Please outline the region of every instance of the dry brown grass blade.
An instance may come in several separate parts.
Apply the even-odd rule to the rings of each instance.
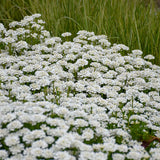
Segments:
[[[143,140],[142,142],[142,146],[145,148],[147,148],[152,142],[156,140],[160,143],[160,138],[159,138],[155,136],[149,136],[151,137],[147,140]]]

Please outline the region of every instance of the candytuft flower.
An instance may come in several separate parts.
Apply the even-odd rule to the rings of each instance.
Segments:
[[[40,19],[40,14],[23,17],[25,18],[19,22],[15,21],[9,24],[10,30],[5,29],[4,25],[0,23],[0,45],[2,48],[0,55],[0,146],[0,159],[60,159],[64,160],[89,159],[103,160],[108,159],[118,159],[122,160],[127,159],[155,159],[159,156],[160,136],[160,67],[151,63],[153,56],[149,55],[142,58],[142,50],[134,50],[130,51],[128,47],[122,44],[111,44],[105,35],[97,35],[93,32],[89,32],[84,30],[79,31],[72,41],[71,32],[62,33],[61,37],[52,37],[50,33],[44,28],[44,21]]]

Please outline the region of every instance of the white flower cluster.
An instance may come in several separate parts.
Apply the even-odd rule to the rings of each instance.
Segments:
[[[50,33],[48,31],[44,30],[44,25],[43,27],[44,22],[38,18],[42,15],[38,14],[33,14],[35,15],[23,17],[25,18],[19,22],[15,21],[11,22],[9,25],[10,30],[6,30],[3,25],[4,24],[0,24],[0,43],[1,49],[3,49],[8,50],[10,55],[14,54],[15,55],[20,55],[25,53],[25,51],[31,50],[31,47],[35,47],[33,46],[40,43],[44,43],[45,38],[49,38],[50,37]],[[38,45],[41,51],[45,50],[45,46],[43,45]]]
[[[43,25],[45,22],[39,19],[39,14],[25,17],[21,22],[12,22],[9,26],[13,29],[6,30],[2,24],[0,24],[0,45],[2,49],[0,55],[0,155],[0,159],[10,160],[37,159],[74,160],[78,159],[82,160],[95,159],[105,160],[110,159],[119,160],[132,159],[136,160],[145,159],[158,159],[160,151],[160,145],[157,140],[153,142],[153,148],[146,149],[142,146],[142,141],[138,141],[139,131],[143,135],[148,135],[160,137],[160,67],[142,58],[142,52],[139,50],[134,50],[130,52],[128,47],[122,44],[111,44],[105,35],[96,35],[92,32],[83,31],[79,31],[73,41],[64,41],[59,37],[51,37],[48,31],[44,30]],[[72,34],[66,31],[61,37],[66,37]],[[144,58],[147,59],[153,59],[152,55]],[[124,52],[129,53],[125,56],[121,56]]]

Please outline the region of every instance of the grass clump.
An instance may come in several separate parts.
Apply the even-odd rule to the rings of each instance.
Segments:
[[[72,32],[73,38],[79,30],[86,30],[91,32],[93,31],[96,35],[101,34],[108,35],[108,39],[113,43],[125,44],[131,48],[129,49],[139,49],[143,51],[143,55],[152,54],[156,58],[152,61],[159,66],[160,62],[160,49],[159,45],[160,41],[160,13],[158,8],[154,0],[111,0],[95,0],[91,2],[87,0],[76,1],[74,0],[63,0],[59,1],[53,0],[54,1],[46,0],[42,1],[36,0],[16,0],[12,1],[8,0],[2,0],[0,7],[0,21],[2,22],[7,26],[11,21],[16,20],[20,20],[26,15],[30,15],[36,13],[41,13],[43,18],[46,23],[45,25],[47,30],[50,31],[51,35],[58,36],[65,32]]]

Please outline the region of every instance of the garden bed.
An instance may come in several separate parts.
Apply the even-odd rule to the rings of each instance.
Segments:
[[[2,24],[0,24],[0,45],[1,49],[0,58],[0,149],[0,159],[41,159],[74,160],[78,159],[83,160],[112,159],[117,160],[138,159],[150,159],[157,160],[160,155],[160,145],[159,141],[160,135],[160,67],[151,63],[154,58],[152,55],[142,56],[142,51],[136,49],[131,51],[128,47],[123,44],[111,44],[106,35],[96,35],[92,32],[82,30],[78,32],[76,37],[72,37],[70,32],[63,33],[61,37],[51,37],[49,32],[44,29],[44,21],[40,19],[40,14],[25,17],[19,22],[15,21],[9,24],[10,29],[6,30]]]

